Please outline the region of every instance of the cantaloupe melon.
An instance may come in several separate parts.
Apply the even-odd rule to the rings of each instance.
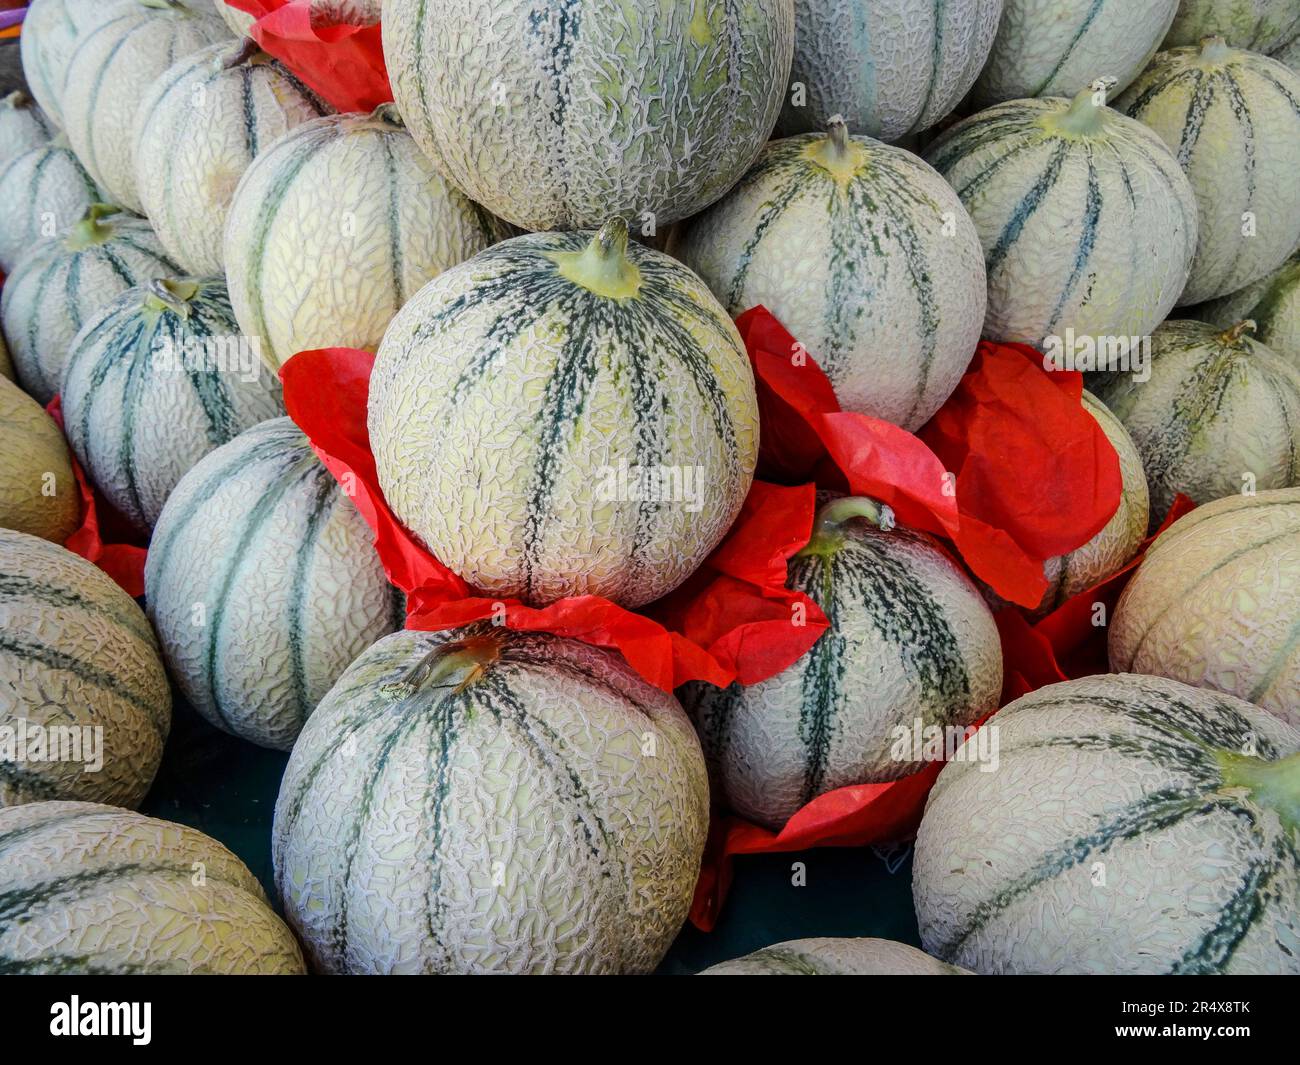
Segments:
[[[71,466],[68,448],[58,427],[39,405],[8,379],[0,375],[0,527],[27,533],[62,544],[78,525],[80,514],[80,496]]]
[[[1226,330],[1244,319],[1256,322],[1255,338],[1278,354],[1300,366],[1300,254],[1296,254],[1269,276],[1239,291],[1196,308],[1196,317]]]
[[[888,940],[869,938],[810,938],[779,943],[744,956],[717,964],[702,971],[699,975],[868,975],[878,976],[953,975],[969,974],[967,970],[941,962],[906,944]]]
[[[394,97],[417,143],[442,172],[474,199],[508,221],[529,230],[595,228],[612,214],[637,219],[640,228],[660,227],[693,214],[720,197],[748,169],[775,125],[787,84],[794,41],[794,0],[698,0],[690,5],[656,0],[575,0],[539,8],[532,0],[460,0],[432,5],[421,0],[388,0],[383,11],[383,48]]]
[[[597,233],[538,233],[503,242],[431,281],[402,309],[383,338],[370,382],[369,431],[381,487],[392,510],[442,562],[486,594],[518,597],[539,605],[567,595],[596,594],[633,608],[664,595],[692,574],[730,528],[750,487],[757,453],[758,416],[752,371],[735,326],[699,278],[674,259],[629,241],[625,222],[614,218]]]
[[[1155,541],[1121,598],[1108,631],[1112,669],[1154,674],[1233,694],[1267,709],[1300,729],[1300,488],[1229,497],[1206,504],[1180,519]]]
[[[54,134],[55,128],[32,98],[19,89],[0,99],[0,169],[22,153],[46,143]]]
[[[30,0],[20,39],[22,71],[33,95],[47,117],[59,127],[64,125],[61,102],[69,61],[81,39],[98,25],[134,5],[135,0]]]
[[[256,878],[228,848],[194,829],[101,804],[77,802],[42,802],[0,811],[0,896],[7,902],[0,914],[0,971],[10,974],[191,974],[236,975],[303,974],[302,953],[288,928],[272,911]]]
[[[156,773],[170,724],[171,695],[152,629],[137,604],[103,571],[64,548],[25,533],[0,529],[0,720],[0,807],[49,799],[78,799],[134,807],[141,802]]]
[[[923,947],[935,956],[984,974],[1300,974],[1300,862],[1297,858],[1297,791],[1300,786],[1300,732],[1248,702],[1165,679],[1125,674],[1098,676],[1044,687],[1004,707],[987,727],[997,727],[999,766],[994,773],[972,760],[950,760],[929,796],[916,845],[913,870],[914,898]]]
[[[654,969],[681,928],[692,898],[708,824],[707,774],[697,739],[676,699],[641,680],[611,652],[563,638],[483,627],[452,634],[401,632],[379,641],[352,664],[310,719],[291,755],[276,805],[273,844],[276,879],[287,918],[299,934],[314,968],[327,973],[642,973]]]
[[[64,135],[59,134],[56,138],[23,153],[0,167],[0,271],[11,271],[23,254],[40,241],[54,237],[66,230],[85,214],[90,205],[101,199],[101,194],[68,145]]]
[[[1292,0],[1181,0],[1175,19],[1162,45],[1164,49],[1196,45],[1206,36],[1222,36],[1234,47],[1266,53],[1272,52],[1300,31],[1300,7]]]

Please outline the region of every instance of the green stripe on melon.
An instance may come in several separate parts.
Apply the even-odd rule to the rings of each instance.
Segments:
[[[62,544],[78,525],[81,505],[79,492],[72,470],[68,448],[57,426],[39,405],[5,377],[0,376],[0,527],[27,533]]]
[[[980,239],[960,200],[937,173],[915,156],[864,137],[848,137],[838,115],[828,134],[800,136],[769,143],[748,175],[721,201],[691,223],[681,246],[681,258],[702,276],[733,316],[761,303],[771,310],[826,371],[844,409],[862,412],[913,429],[925,423],[957,386],[978,342],[987,304]]]
[[[59,235],[81,218],[90,206],[101,198],[101,194],[68,145],[65,136],[59,135],[56,139],[26,152],[0,167],[0,271],[11,272],[20,258],[38,242]]]
[[[31,0],[19,40],[23,75],[33,95],[46,115],[60,128],[64,125],[61,104],[67,69],[72,55],[82,38],[101,23],[115,16],[122,4],[101,0]]]
[[[870,975],[876,976],[947,975],[969,974],[967,970],[941,962],[906,944],[882,939],[810,938],[779,943],[744,956],[717,964],[702,971],[699,975]]]
[[[1197,45],[1205,36],[1222,36],[1234,47],[1269,54],[1300,32],[1300,9],[1293,0],[1181,0],[1176,17],[1162,45],[1164,49]]]
[[[94,482],[117,509],[141,530],[151,529],[176,482],[206,454],[257,423],[284,413],[279,382],[240,335],[223,281],[199,281],[158,280],[120,295],[85,326],[71,344],[62,390],[64,422],[70,443]]]
[[[18,156],[47,142],[55,134],[55,128],[32,98],[19,89],[0,99],[0,169]]]
[[[206,456],[185,475],[170,496],[154,529],[145,575],[147,605],[173,677],[189,702],[217,727],[266,747],[289,750],[304,722],[349,662],[372,642],[401,624],[400,596],[385,579],[368,526],[311,449],[306,437],[285,417],[256,425]]]
[[[276,805],[273,844],[276,880],[286,912],[316,969],[329,973],[643,973],[654,969],[679,931],[692,897],[709,820],[707,776],[698,741],[676,699],[642,681],[613,653],[563,638],[480,626],[455,635],[401,632],[381,640],[354,662],[312,716],[292,752]]]
[[[1300,366],[1300,253],[1293,256],[1277,270],[1261,280],[1235,293],[1196,308],[1194,312],[1198,318],[1226,330],[1244,319],[1256,322],[1255,339]]]
[[[1300,974],[1300,732],[1250,703],[1161,678],[1125,674],[1092,677],[1042,688],[1006,706],[986,728],[996,728],[1000,763],[993,773],[976,761],[956,760],[947,763],[929,797],[917,840],[912,884],[922,942],[928,953],[980,973],[1193,974]]]

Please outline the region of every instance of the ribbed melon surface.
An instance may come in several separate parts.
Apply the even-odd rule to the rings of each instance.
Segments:
[[[62,136],[29,150],[0,166],[0,270],[11,272],[23,254],[40,241],[57,236],[75,223],[101,194]]]

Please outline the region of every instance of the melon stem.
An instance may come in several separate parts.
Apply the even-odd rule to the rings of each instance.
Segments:
[[[379,105],[371,112],[369,119],[399,128],[405,128],[405,123],[394,102],[387,102]]]
[[[190,311],[190,302],[199,290],[198,282],[186,279],[153,279],[145,286],[147,294],[144,303],[146,308],[157,311],[168,310],[184,318],[188,318]]]
[[[1247,333],[1252,334],[1257,330],[1256,321],[1247,319],[1239,322],[1227,330],[1217,335],[1218,343],[1229,346],[1238,346]]]
[[[112,234],[113,228],[103,223],[102,219],[120,213],[121,209],[113,204],[95,203],[88,207],[81,220],[73,226],[66,240],[67,247],[71,250],[79,250],[105,242]]]
[[[251,37],[244,37],[238,43],[221,61],[221,69],[228,70],[241,66],[257,55],[261,50],[256,40]]]
[[[1229,57],[1231,50],[1225,38],[1219,35],[1209,35],[1200,39],[1200,57],[1202,61],[1210,63],[1221,63]]]
[[[488,667],[499,658],[503,639],[500,635],[485,634],[471,636],[439,645],[426,654],[398,681],[383,687],[384,694],[399,698],[406,698],[424,689],[445,686],[442,682],[459,673],[464,674],[456,686],[458,692],[482,676]]]
[[[1051,129],[1064,133],[1079,136],[1093,135],[1101,131],[1106,94],[1117,82],[1114,77],[1104,77],[1098,79],[1075,95],[1066,111],[1049,116],[1045,121]],[[1095,98],[1100,92],[1101,98],[1100,104]]]
[[[809,542],[798,554],[803,555],[819,554],[836,549],[842,541],[842,527],[846,522],[857,519],[865,519],[883,531],[889,531],[895,527],[895,516],[892,508],[868,497],[860,496],[849,496],[833,500],[825,504],[817,513]]]
[[[1245,788],[1258,805],[1275,810],[1284,825],[1293,832],[1300,832],[1300,751],[1276,760],[1269,760],[1220,749],[1216,752],[1225,784],[1232,788]]]
[[[32,103],[31,97],[21,89],[10,92],[0,102],[9,107],[16,109],[24,109],[30,107]]]
[[[841,114],[835,114],[829,119],[826,130],[832,150],[838,155],[842,155],[846,152],[848,145],[848,127]]]
[[[634,298],[640,290],[641,272],[627,256],[629,235],[626,221],[621,216],[608,219],[582,251],[548,253],[548,257],[557,264],[560,274],[568,280],[599,295],[616,299]]]

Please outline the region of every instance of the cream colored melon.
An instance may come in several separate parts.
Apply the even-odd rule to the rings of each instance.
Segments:
[[[77,799],[135,807],[143,800],[158,767],[170,723],[171,696],[155,638],[141,609],[105,572],[61,547],[24,533],[0,529],[0,716],[0,741],[11,743],[16,756],[0,760],[0,807],[48,799]]]
[[[68,448],[58,427],[39,405],[5,377],[0,376],[0,528],[24,532],[61,544],[78,526],[80,514],[80,495],[71,466]]]
[[[122,11],[135,7],[135,0],[30,0],[20,39],[22,70],[31,92],[48,118],[61,128],[64,124],[61,102],[69,62],[80,40],[93,29]]]
[[[90,206],[101,198],[101,194],[68,145],[64,135],[59,134],[55,139],[27,151],[0,167],[0,271],[11,271],[23,254],[39,242],[61,234],[82,217]]]
[[[1300,728],[1300,488],[1222,498],[1199,508],[1179,520],[1156,540],[1121,598],[1108,632],[1112,669],[1156,674],[1245,698]]]
[[[1215,35],[1222,36],[1234,47],[1266,53],[1272,52],[1300,31],[1300,6],[1293,0],[1180,0],[1176,17],[1162,45],[1164,49],[1198,44],[1203,37]]]
[[[1255,338],[1300,368],[1300,253],[1293,256],[1277,270],[1261,280],[1237,292],[1197,308],[1195,312],[1199,318],[1226,330],[1244,319],[1256,322]]]
[[[0,169],[18,156],[47,142],[54,134],[55,128],[32,98],[22,91],[15,91],[0,99]]]
[[[215,44],[184,58],[153,82],[137,110],[134,126],[136,186],[143,207],[170,256],[194,276],[207,277],[223,273],[223,240],[230,204],[240,178],[255,157],[291,129],[325,113],[329,108],[287,68],[247,41]]]
[[[194,829],[105,805],[77,802],[42,802],[0,811],[0,894],[8,903],[0,917],[0,971],[13,974],[191,974],[236,975],[302,974],[304,969],[301,951],[288,928],[272,911],[256,878],[228,848]]]
[[[678,933],[690,906],[708,826],[707,776],[698,741],[676,699],[641,680],[613,653],[568,639],[483,626],[453,634],[401,632],[381,640],[354,662],[312,716],[291,755],[277,800],[272,844],[277,883],[287,917],[301,938],[314,968],[325,973],[645,973],[655,968]]]
[[[913,947],[894,941],[870,938],[810,938],[779,943],[744,956],[717,964],[702,971],[699,975],[855,975],[878,976],[950,975],[970,974],[967,970],[941,962]]]
[[[415,145],[390,104],[369,115],[354,114],[325,117],[302,124],[257,156],[238,184],[225,232],[224,256],[232,301],[243,331],[261,341],[263,358],[275,369],[299,350],[338,345],[376,349],[392,316],[425,282],[505,236],[504,227],[437,174]]]

